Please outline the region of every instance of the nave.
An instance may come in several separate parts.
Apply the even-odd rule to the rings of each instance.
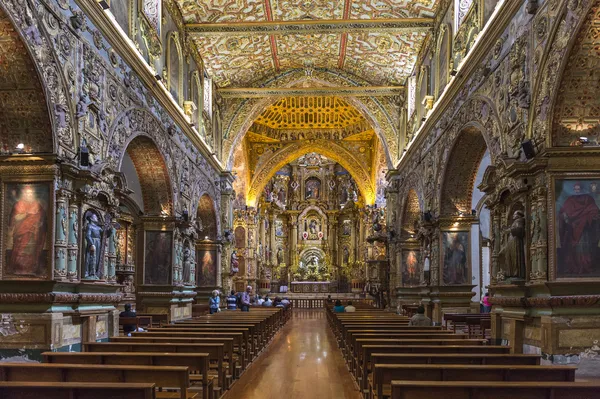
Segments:
[[[328,327],[324,310],[302,309],[294,309],[291,320],[283,327],[270,345],[224,397],[223,399],[243,398],[248,399],[274,399],[283,398],[287,399],[316,398],[361,399],[358,389],[345,365],[333,333]]]

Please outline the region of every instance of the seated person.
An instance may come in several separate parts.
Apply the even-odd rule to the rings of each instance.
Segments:
[[[273,306],[273,302],[272,301],[269,297],[270,296],[266,295],[263,304],[262,302],[262,306],[267,307],[271,307]]]
[[[284,308],[285,306],[282,302],[281,298],[280,297],[276,297],[273,303],[273,306],[276,307]]]
[[[344,311],[347,312],[355,312],[356,310],[357,309],[353,306],[352,301],[348,301],[348,305],[346,306]]]
[[[425,316],[425,310],[423,305],[422,305],[418,307],[417,312],[410,320],[409,322],[409,326],[432,326],[432,321],[429,317]]]
[[[336,300],[335,303],[333,310],[334,313],[341,313],[345,311],[345,309],[340,300]]]
[[[282,304],[287,308],[290,304],[290,302],[288,298],[286,297],[285,296],[282,300]]]
[[[327,300],[326,299],[327,303],[331,303],[333,302],[331,296],[332,295],[328,295]]]
[[[124,311],[120,313],[119,317],[129,318],[133,318],[136,317],[136,312],[132,311],[131,308],[131,304],[128,303],[124,305]],[[136,331],[137,328],[135,324],[124,324],[123,327],[124,334],[127,336],[131,336],[131,333]]]
[[[259,294],[256,301],[256,303],[258,306],[262,306],[263,302],[264,304],[264,300]]]

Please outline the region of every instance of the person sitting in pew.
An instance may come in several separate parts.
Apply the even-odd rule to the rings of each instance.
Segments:
[[[429,317],[425,316],[425,309],[423,305],[422,305],[418,307],[417,312],[410,320],[409,322],[409,326],[432,326],[432,321]]]
[[[124,311],[120,313],[119,317],[130,318],[135,318],[136,316],[136,312],[132,311],[131,308],[131,304],[128,303],[124,305]],[[128,324],[124,324],[123,327],[124,334],[127,336],[131,336],[131,333],[136,331],[138,329],[136,325]],[[141,328],[138,330],[143,331]]]
[[[276,297],[273,303],[273,305],[274,307],[285,308],[285,306],[282,302],[281,298],[280,297]]]
[[[258,306],[262,306],[263,302],[264,304],[264,298],[263,300],[262,296],[258,295],[257,297],[256,304]]]
[[[345,307],[344,312],[355,312],[356,310],[357,309],[353,306],[352,301],[348,301],[348,305]]]
[[[267,294],[265,297],[264,303],[263,301],[262,306],[265,307],[271,307],[273,306],[273,302],[272,301]]]
[[[229,296],[228,296],[226,300],[227,304],[227,310],[236,310],[237,308],[237,303],[238,299],[236,295],[234,290],[231,290],[231,292]]]
[[[284,306],[286,309],[290,304],[290,302],[288,298],[286,297],[284,297],[281,302]]]
[[[334,313],[340,313],[345,312],[345,308],[342,304],[340,300],[339,299],[335,301],[335,304],[333,310]]]
[[[333,301],[331,295],[328,295],[327,298],[327,303],[332,303]]]

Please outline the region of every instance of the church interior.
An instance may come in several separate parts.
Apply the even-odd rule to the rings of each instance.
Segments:
[[[0,397],[95,398],[420,398],[596,398],[600,393],[600,0],[1,0],[0,17]],[[260,305],[267,296],[276,302],[273,306]]]

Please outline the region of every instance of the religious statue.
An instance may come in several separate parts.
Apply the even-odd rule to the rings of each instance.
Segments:
[[[349,251],[347,247],[344,247],[343,252],[343,264],[348,264],[349,262]]]
[[[285,262],[284,261],[283,251],[281,247],[279,247],[277,251],[276,258],[277,256],[277,264],[279,265]]]
[[[186,247],[183,252],[183,258],[182,262],[183,268],[183,272],[182,279],[184,283],[186,283],[190,282],[191,274],[191,253],[190,248]]]
[[[317,234],[317,230],[318,228],[316,220],[312,219],[309,224],[309,230],[311,234]]]
[[[85,227],[85,238],[86,242],[85,255],[85,278],[95,280],[99,278],[100,251],[102,240],[103,229],[100,225],[97,215],[95,213],[91,213],[87,218],[87,223]]]
[[[510,227],[504,232],[509,234],[509,237],[500,252],[500,256],[503,260],[505,277],[525,278],[525,248],[524,241],[526,229],[525,228],[525,217],[523,211],[518,210],[513,213],[513,221]]]
[[[239,263],[236,250],[233,250],[230,259],[230,276],[232,276],[238,273],[239,271]]]

